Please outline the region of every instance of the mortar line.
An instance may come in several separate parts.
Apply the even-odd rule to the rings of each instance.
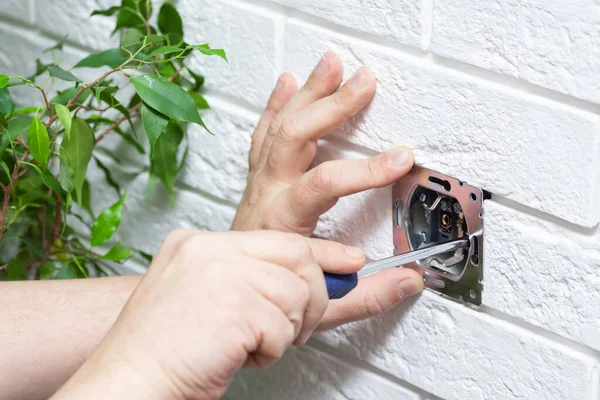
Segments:
[[[312,338],[308,341],[307,345],[312,348],[328,355],[338,360],[367,372],[369,372],[393,384],[404,388],[414,393],[422,398],[426,398],[429,400],[442,400],[442,399],[419,387],[403,380],[390,373],[379,368],[366,361],[360,359],[347,354],[332,346],[316,338]]]

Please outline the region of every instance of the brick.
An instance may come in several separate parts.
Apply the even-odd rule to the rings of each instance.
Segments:
[[[429,18],[422,14],[427,11],[426,1],[420,0],[402,0],[391,2],[387,0],[333,0],[329,1],[307,0],[299,2],[292,0],[273,0],[275,2],[311,15],[327,20],[353,30],[389,39],[399,43],[427,50],[429,36],[430,22]]]
[[[263,106],[266,102],[276,80],[278,71],[277,62],[278,56],[277,52],[283,29],[283,16],[250,6],[234,5],[224,1],[204,0],[182,0],[179,6],[187,11],[181,15],[184,21],[186,40],[191,43],[208,43],[214,48],[223,48],[227,52],[231,67],[218,57],[208,57],[197,54],[189,61],[189,66],[205,75],[207,87],[236,97],[254,105]]]
[[[358,145],[380,151],[402,144],[415,147],[418,163],[456,177],[497,194],[584,226],[592,226],[598,222],[595,207],[597,199],[592,177],[596,176],[595,163],[598,156],[598,119],[595,115],[532,96],[524,96],[514,91],[431,64],[422,58],[409,56],[296,21],[290,21],[286,30],[286,49],[285,66],[304,81],[324,50],[335,50],[345,59],[347,76],[363,63],[372,66],[378,77],[378,91],[367,111],[345,125],[337,134]]]
[[[360,369],[307,346],[289,349],[281,360],[263,371],[247,370],[241,370],[237,375],[227,394],[230,398],[245,399],[277,400],[282,399],[296,400],[313,399],[344,400],[418,400],[420,396],[404,388],[394,384],[372,373]],[[361,377],[353,380],[352,377]]]
[[[485,269],[484,304],[504,313],[581,343],[600,351],[600,254],[600,232],[593,236],[573,232],[555,223],[547,222],[497,203],[487,201],[485,205],[485,251],[484,255]]]
[[[597,78],[600,73],[600,62],[594,50],[600,47],[600,7],[595,0],[578,0],[574,2],[556,2],[540,0],[515,1],[511,0],[490,0],[473,2],[468,0],[435,0],[431,48],[433,53],[520,78],[545,87],[595,102],[600,101],[600,84]]]
[[[209,97],[208,99],[212,109],[204,112],[202,116],[205,123],[214,134],[214,136],[210,135],[205,129],[197,125],[190,125],[188,131],[190,148],[185,167],[179,180],[187,186],[206,192],[221,199],[236,203],[240,201],[245,187],[248,170],[248,156],[251,136],[259,116],[240,110],[231,112],[236,108],[223,103]]]
[[[569,399],[576,400],[590,397],[597,382],[596,371],[599,365],[597,360],[522,329],[426,291],[417,299],[410,301],[403,307],[373,319],[347,325],[325,334],[319,335],[319,339],[337,348],[348,356],[355,356],[409,383],[447,400],[470,398],[479,399]]]
[[[14,19],[28,23],[34,23],[32,10],[33,8],[33,0],[3,0],[2,9],[0,12],[0,15],[4,15]],[[3,45],[6,43],[3,39]]]
[[[115,23],[114,17],[107,17],[99,16],[89,17],[92,11],[98,9],[106,9],[119,3],[117,0],[72,0],[68,1],[62,0],[47,0],[45,1],[36,1],[35,14],[37,24],[43,29],[60,37],[67,35],[69,40],[75,42],[88,49],[98,51],[118,46],[118,35],[111,36]]]

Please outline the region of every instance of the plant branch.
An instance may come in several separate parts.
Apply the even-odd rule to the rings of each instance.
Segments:
[[[111,125],[106,128],[98,137],[95,142],[95,145],[113,130],[119,126],[122,123],[127,120],[127,117],[124,115],[118,119]],[[141,107],[143,103],[141,102],[127,110],[129,111],[130,117],[135,115],[136,111]]]

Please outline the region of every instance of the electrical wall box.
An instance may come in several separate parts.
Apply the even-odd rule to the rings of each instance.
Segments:
[[[394,244],[394,255],[463,237],[469,238],[469,247],[427,258],[404,266],[419,271],[423,276],[426,287],[463,302],[478,305],[482,303],[483,259],[483,203],[485,192],[456,179],[416,165],[407,176],[402,178],[393,185],[394,222],[393,236]]]

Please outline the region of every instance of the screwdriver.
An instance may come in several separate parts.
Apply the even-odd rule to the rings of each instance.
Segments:
[[[345,296],[357,286],[359,277],[369,275],[387,269],[401,266],[423,259],[469,246],[469,239],[465,237],[433,245],[404,253],[368,263],[359,271],[351,274],[336,274],[324,272],[329,299],[339,299]]]

